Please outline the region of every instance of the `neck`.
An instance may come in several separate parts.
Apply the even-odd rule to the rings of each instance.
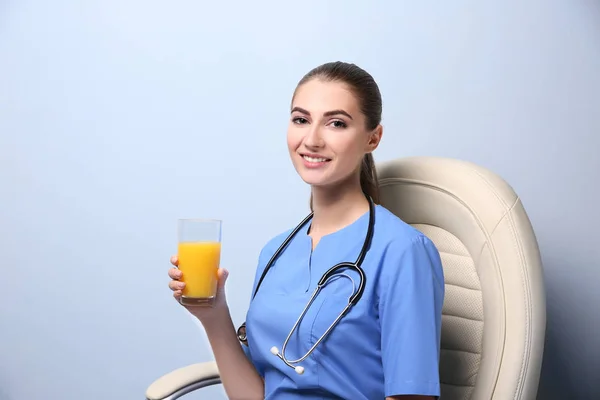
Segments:
[[[369,210],[369,203],[358,182],[350,185],[342,185],[334,187],[313,187],[312,192],[313,218],[312,218],[310,234],[317,237],[323,236],[336,231],[354,222],[362,215]]]

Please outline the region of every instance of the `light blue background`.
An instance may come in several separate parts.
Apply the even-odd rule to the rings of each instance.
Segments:
[[[0,10],[0,400],[85,399],[140,399],[149,383],[176,367],[213,358],[202,330],[172,298],[167,285],[168,259],[176,248],[176,217],[223,218],[223,265],[231,270],[227,293],[236,325],[243,321],[258,253],[268,238],[296,224],[306,214],[309,191],[292,168],[285,145],[289,102],[296,83],[305,72],[321,63],[339,59],[358,63],[374,75],[384,94],[384,140],[375,154],[377,162],[410,155],[437,155],[467,159],[492,169],[507,179],[523,199],[536,230],[543,254],[548,294],[548,330],[540,399],[600,398],[599,293],[598,199],[600,131],[600,4],[596,1],[538,0],[426,2],[304,1],[205,2],[189,1],[54,1],[2,0]],[[187,398],[221,398],[220,386]]]

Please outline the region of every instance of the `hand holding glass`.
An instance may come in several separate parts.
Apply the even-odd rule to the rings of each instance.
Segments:
[[[179,219],[178,224],[178,267],[182,273],[180,281],[186,283],[179,301],[182,305],[191,306],[212,306],[216,299],[221,250],[221,221],[206,219]]]

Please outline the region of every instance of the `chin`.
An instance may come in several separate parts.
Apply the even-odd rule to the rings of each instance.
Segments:
[[[309,185],[315,187],[320,187],[335,186],[341,179],[336,178],[336,171],[329,168],[306,168],[303,164],[301,160],[299,163],[294,165],[297,173],[304,182]]]
[[[325,178],[322,174],[315,174],[314,172],[308,171],[304,171],[300,170],[302,171],[298,171],[298,173],[301,179],[307,184],[313,186],[327,186],[329,182],[329,180]],[[317,176],[320,175],[322,176]]]
[[[337,185],[338,181],[331,176],[330,175],[326,175],[321,172],[311,171],[299,171],[299,176],[304,182],[312,187],[317,187],[321,188],[326,187],[332,187]]]
[[[305,174],[300,174],[300,178],[307,184],[311,186],[316,186],[318,187],[323,186],[327,186],[327,182],[321,179],[304,175]]]

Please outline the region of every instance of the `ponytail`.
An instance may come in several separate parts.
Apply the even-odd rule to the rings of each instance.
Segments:
[[[379,188],[379,184],[374,159],[372,153],[367,153],[364,157],[361,165],[360,178],[360,184],[363,192],[371,198],[375,204],[379,204],[380,200]]]

